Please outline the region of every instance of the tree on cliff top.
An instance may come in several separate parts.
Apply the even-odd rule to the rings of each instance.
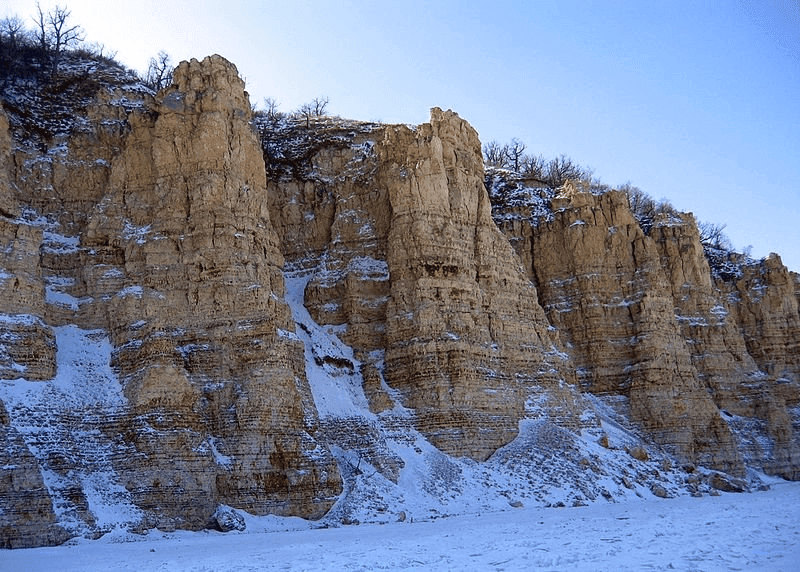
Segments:
[[[593,180],[593,171],[576,163],[570,158],[563,154],[548,161],[540,156],[525,154],[526,144],[514,137],[510,143],[502,145],[495,141],[491,141],[483,146],[484,161],[488,166],[510,170],[540,181],[550,188],[555,189],[560,187],[569,180],[576,180],[589,182],[592,186],[599,185],[598,181]]]
[[[57,6],[51,11],[46,14],[42,11],[41,6],[37,3],[38,16],[34,18],[37,28],[35,34],[41,50],[49,56],[51,69],[50,74],[52,78],[56,76],[61,58],[65,50],[76,45],[84,40],[85,34],[79,25],[69,26],[68,21],[71,13],[68,9]]]
[[[173,66],[169,55],[165,50],[160,50],[156,57],[151,57],[144,79],[144,83],[156,92],[171,85],[173,80]]]
[[[300,118],[305,119],[306,127],[310,127],[310,119],[313,117],[319,117],[327,115],[327,106],[330,100],[326,97],[316,97],[311,102],[301,105],[297,113]]]

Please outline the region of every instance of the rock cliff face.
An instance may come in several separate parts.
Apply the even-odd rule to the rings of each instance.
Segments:
[[[793,348],[797,340],[792,277],[776,257],[742,266],[736,279],[713,278],[692,215],[662,216],[651,222],[647,234],[632,214],[625,195],[611,191],[597,196],[568,184],[560,193],[526,188],[522,183],[503,179],[489,181],[495,195],[495,218],[523,258],[529,261],[528,274],[536,284],[548,317],[567,341],[584,389],[600,395],[621,395],[628,398],[631,416],[659,442],[687,460],[742,475],[745,462],[788,478],[796,478],[798,431],[791,428],[799,388]],[[771,303],[760,304],[765,295]]]
[[[545,504],[553,490],[569,489],[572,503],[669,488],[666,474],[692,494],[702,494],[703,482],[746,487],[709,470],[743,476],[748,466],[796,480],[800,475],[800,279],[773,257],[721,274],[710,268],[691,214],[657,219],[644,230],[620,192],[592,195],[571,184],[558,192],[528,187],[511,173],[484,172],[478,133],[454,113],[433,108],[430,122],[414,128],[322,118],[307,121],[253,116],[237,69],[218,55],[178,65],[171,86],[154,95],[128,78],[104,79],[94,95],[76,105],[72,124],[45,137],[29,135],[19,101],[10,101],[0,123],[0,545],[14,547],[57,543],[77,533],[95,537],[119,525],[131,530],[216,527],[231,510],[352,521],[354,514],[386,515],[408,502],[400,491],[410,482],[436,504],[459,496],[471,481],[507,504],[511,493]],[[707,470],[684,477],[672,467],[688,462]]]
[[[343,338],[364,355],[368,371],[375,371],[369,352],[379,351],[387,385],[400,392],[402,404],[415,412],[415,426],[440,449],[450,454],[483,460],[517,435],[519,420],[531,414],[525,404],[535,396],[555,400],[547,414],[566,426],[580,426],[576,390],[562,388],[558,382],[574,382],[574,376],[538,302],[535,288],[528,280],[514,252],[491,219],[491,209],[483,180],[482,157],[477,133],[454,113],[433,109],[431,122],[413,130],[404,126],[355,126],[338,137],[350,139],[346,148],[310,151],[290,174],[284,172],[271,183],[276,224],[291,266],[314,272],[305,292],[306,304],[318,323],[347,326]],[[375,383],[375,391],[367,387],[376,413],[390,405]]]
[[[6,378],[54,379],[56,343],[51,326],[72,323],[109,341],[110,366],[105,391],[117,393],[101,419],[80,407],[61,411],[66,432],[96,431],[111,478],[144,526],[202,528],[220,503],[257,513],[294,514],[317,519],[329,509],[342,487],[338,469],[326,447],[313,439],[318,420],[305,375],[303,354],[284,295],[283,264],[267,209],[265,173],[260,144],[249,124],[249,104],[236,68],[219,57],[184,63],[175,70],[173,86],[127,115],[112,158],[100,136],[80,135],[74,152],[71,138],[65,150],[33,182],[17,173],[19,196],[41,196],[43,184],[59,197],[59,204],[36,211],[43,220],[5,222],[8,233],[3,286],[12,290],[4,307]],[[40,447],[42,467],[69,481],[84,460],[74,459],[60,468],[53,461],[55,442]],[[88,138],[94,140],[103,163],[102,176],[86,177],[86,169],[68,170],[73,163],[84,163]],[[43,415],[43,399],[18,399],[10,413],[12,418]],[[95,519],[64,494],[64,504],[78,515],[74,527],[97,526]],[[113,108],[95,111],[101,118],[115,112]],[[67,330],[60,343],[71,343]]]
[[[627,198],[621,193],[609,192],[599,196],[566,190],[552,200],[554,219],[537,226],[532,237],[534,268],[544,307],[549,310],[553,325],[571,334],[571,342],[584,387],[595,394],[621,394],[629,398],[632,416],[662,444],[673,448],[680,457],[740,474],[743,469],[729,429],[700,383],[676,319],[672,292],[663,270],[657,245],[641,229],[627,207]]]

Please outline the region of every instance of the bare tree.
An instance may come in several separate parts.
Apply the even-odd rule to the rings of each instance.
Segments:
[[[313,115],[317,117],[327,115],[327,106],[329,102],[328,97],[319,97],[313,99],[311,103],[313,112]]]
[[[117,55],[117,50],[107,50],[106,46],[102,43],[98,42],[92,42],[88,44],[84,42],[79,50],[82,50],[94,57],[101,59],[114,61]]]
[[[156,57],[151,58],[148,67],[144,81],[146,85],[156,91],[160,90],[171,85],[173,80],[173,66],[169,55],[165,50],[160,50]]]
[[[2,42],[3,48],[13,52],[18,48],[20,43],[27,35],[23,20],[16,16],[11,16],[0,21],[0,42]]]
[[[708,222],[698,222],[697,226],[700,234],[700,242],[705,246],[726,250],[732,250],[730,241],[723,231],[727,226],[724,224],[716,224]]]
[[[280,120],[284,115],[284,113],[278,110],[280,104],[277,100],[271,97],[265,97],[264,99],[265,113],[266,117],[272,122],[274,123]]]
[[[526,145],[517,138],[512,138],[511,144],[507,146],[508,150],[507,152],[508,156],[509,165],[515,172],[519,172],[522,162]]]
[[[545,175],[546,182],[550,187],[555,189],[560,187],[569,180],[591,180],[592,176],[592,171],[581,166],[574,162],[568,157],[562,154],[561,156],[553,159],[547,164]]]
[[[55,77],[64,51],[70,47],[84,40],[85,34],[79,25],[70,26],[68,22],[71,12],[65,8],[57,6],[51,11],[46,14],[42,11],[41,6],[37,3],[38,16],[34,20],[37,26],[36,36],[39,44],[43,51],[50,57],[51,69],[51,77]]]
[[[639,188],[627,183],[621,186],[619,190],[625,193],[628,197],[629,207],[634,216],[640,221],[645,220],[652,220],[656,213],[656,204],[652,197]]]
[[[496,141],[494,140],[484,144],[483,149],[484,160],[487,165],[498,168],[508,168],[508,145],[501,145]]]
[[[0,21],[0,72],[2,72],[3,79],[2,84],[6,85],[9,80],[17,75],[20,66],[21,54],[22,50],[25,45],[30,43],[29,34],[25,28],[23,20],[16,16],[11,16]]]
[[[329,102],[327,97],[318,98],[318,97],[308,103],[302,104],[297,113],[300,117],[305,119],[306,123],[306,127],[310,127],[310,119],[313,117],[320,117],[327,114],[327,106]]]
[[[545,175],[547,163],[543,156],[541,154],[536,156],[530,155],[525,155],[522,159],[520,166],[521,170],[524,174],[535,178],[541,181],[545,180]]]

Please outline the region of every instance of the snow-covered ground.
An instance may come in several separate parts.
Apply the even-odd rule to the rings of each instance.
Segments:
[[[285,530],[308,525],[298,519],[248,518],[248,528],[269,529],[273,532],[245,533],[186,532],[164,533],[153,531],[142,537],[112,533],[97,541],[82,540],[54,548],[0,551],[0,570],[40,571],[109,570],[164,571],[333,570],[525,570],[588,571],[610,570],[795,571],[800,569],[800,483],[777,483],[768,491],[705,497],[590,504],[585,507],[512,509],[480,515],[456,516],[432,521]]]

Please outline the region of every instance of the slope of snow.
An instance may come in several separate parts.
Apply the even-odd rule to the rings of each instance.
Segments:
[[[24,379],[0,381],[0,397],[9,409],[29,408],[33,410],[64,411],[88,407],[115,407],[124,405],[125,401],[120,383],[110,365],[111,344],[106,333],[101,330],[83,330],[72,324],[53,328],[56,337],[57,351],[56,360],[58,364],[54,380],[30,382]],[[12,316],[19,321],[27,320],[31,322],[40,319],[27,315]],[[9,321],[13,318],[2,315],[0,319]]]
[[[85,507],[94,517],[95,527],[103,532],[141,520],[142,511],[131,503],[128,491],[120,484],[118,476],[112,465],[112,458],[117,452],[112,437],[101,431],[104,423],[119,413],[126,403],[120,382],[110,365],[112,348],[106,332],[99,330],[83,330],[72,324],[54,328],[57,347],[56,361],[57,365],[56,376],[50,381],[29,381],[24,378],[0,381],[0,397],[8,411],[12,427],[18,431],[41,466],[43,480],[53,501],[53,506],[60,524],[73,534],[87,533],[86,524],[79,514],[83,509],[83,500],[73,495],[76,488],[84,492]],[[68,470],[58,466],[58,458],[70,459]],[[81,424],[69,423],[72,416],[81,417]]]
[[[352,349],[341,341],[332,331],[316,323],[311,317],[304,305],[304,290],[312,275],[286,276],[286,300],[290,307],[297,326],[297,334],[305,346],[306,372],[318,412],[320,417],[332,416],[345,418],[354,416],[358,417],[375,418],[369,411],[367,401],[364,395],[358,370],[358,362],[354,358]]]
[[[686,498],[635,503],[599,504],[576,508],[535,508],[447,518],[431,521],[250,533],[161,533],[153,531],[136,543],[129,537],[111,534],[96,542],[82,540],[54,548],[0,551],[0,569],[34,572],[49,570],[73,571],[84,570],[186,571],[325,570],[567,570],[579,572],[604,570],[765,571],[796,571],[800,557],[800,483],[783,483],[763,492],[696,499]]]
[[[261,540],[239,538],[244,551],[257,550],[255,542],[268,542],[261,533],[291,530],[311,534],[325,534],[313,529],[361,523],[366,536],[381,542],[381,530],[409,531],[411,539],[420,534],[408,524],[426,523],[431,534],[450,538],[434,523],[445,522],[467,529],[481,530],[482,522],[511,522],[524,514],[534,519],[552,514],[541,509],[587,507],[593,512],[619,511],[622,506],[639,515],[662,503],[655,491],[677,498],[675,503],[714,502],[687,498],[690,492],[703,495],[716,493],[701,479],[709,472],[699,467],[690,474],[671,465],[669,457],[650,446],[647,461],[636,460],[627,450],[643,446],[643,439],[625,417],[626,403],[587,395],[586,408],[599,421],[596,428],[573,432],[550,423],[545,418],[521,420],[518,437],[482,463],[441,453],[415,428],[414,412],[401,406],[401,395],[382,381],[383,390],[395,401],[395,407],[377,414],[370,411],[362,386],[361,364],[350,347],[339,338],[342,327],[317,324],[303,305],[304,290],[311,275],[286,275],[287,297],[297,328],[281,335],[304,342],[306,373],[319,416],[321,429],[339,465],[345,491],[323,519],[313,522],[297,518],[257,517],[243,513],[249,533]],[[132,503],[111,463],[120,445],[98,428],[124,410],[126,402],[119,380],[110,366],[112,346],[104,331],[86,331],[70,325],[54,328],[57,345],[57,375],[52,381],[30,382],[24,379],[0,381],[0,398],[5,402],[11,422],[38,461],[61,525],[76,536],[76,555],[83,549],[84,538],[106,534],[98,543],[98,557],[104,559],[102,545],[143,538],[127,532],[143,515]],[[450,539],[424,547],[421,562],[449,567],[504,566],[503,559],[460,560],[433,553],[440,548],[456,550]],[[213,534],[180,534],[164,538],[154,531],[147,537],[190,544],[206,539],[229,542]],[[88,529],[69,493],[78,486],[97,525]],[[69,451],[75,467],[66,471],[50,464],[63,451]],[[34,316],[0,316],[0,321],[31,323],[40,321]],[[358,259],[355,269],[383,270],[382,265]],[[415,565],[413,556],[390,560],[397,568]],[[84,416],[81,427],[58,420],[72,415]],[[220,465],[232,461],[217,451],[213,442],[209,443]],[[216,556],[208,552],[211,563],[190,564],[217,568]],[[370,355],[371,362],[381,369],[381,354]],[[552,566],[558,569],[570,561],[556,559]],[[750,475],[753,483],[768,480],[762,475]],[[502,551],[504,539],[490,540]],[[413,547],[397,545],[401,553]],[[692,492],[686,486],[694,478]],[[230,556],[239,566],[245,562]],[[296,565],[302,570],[310,561]]]

